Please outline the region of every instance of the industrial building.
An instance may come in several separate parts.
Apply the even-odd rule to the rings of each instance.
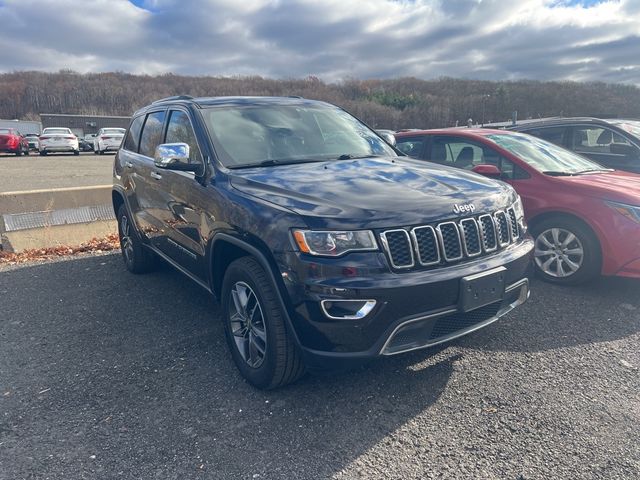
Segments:
[[[40,134],[42,127],[41,123],[36,121],[12,120],[0,120],[0,128],[13,128],[20,132],[20,133],[24,135],[31,134]]]

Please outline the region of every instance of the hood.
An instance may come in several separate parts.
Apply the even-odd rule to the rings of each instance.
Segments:
[[[620,171],[578,175],[570,177],[555,177],[562,181],[581,188],[583,194],[587,196],[600,198],[606,200],[611,200],[636,205],[640,205],[640,174]]]
[[[470,172],[403,157],[395,158],[373,158],[300,164],[236,170],[230,176],[231,185],[242,192],[268,201],[295,212],[302,216],[310,228],[382,228],[423,224],[460,217],[454,210],[454,205],[474,204],[476,214],[503,208],[514,201],[513,189],[505,183],[492,180]]]

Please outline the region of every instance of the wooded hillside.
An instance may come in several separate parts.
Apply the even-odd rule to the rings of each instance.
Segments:
[[[134,75],[120,72],[89,74],[62,71],[58,73],[20,72],[0,74],[0,118],[39,120],[38,113],[126,115],[158,98],[179,94],[198,96],[244,95],[300,95],[308,98],[324,100],[341,106],[376,128],[431,128],[466,124],[470,117],[476,122],[504,121],[510,119],[513,111],[517,110],[519,119],[560,115],[571,116],[584,115],[630,117],[640,117],[640,89],[630,85],[595,83],[520,81],[497,82],[443,78],[432,80],[401,78],[390,80],[365,80],[349,79],[336,83],[326,83],[314,77],[278,80],[259,77],[194,77],[169,74],[156,76]]]

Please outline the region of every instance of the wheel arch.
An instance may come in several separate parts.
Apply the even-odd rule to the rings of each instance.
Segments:
[[[126,204],[125,198],[123,194],[119,191],[117,189],[113,189],[112,192],[112,204],[115,216],[116,215],[117,215],[119,210],[121,206]]]
[[[275,287],[278,294],[278,301],[282,309],[287,325],[290,330],[296,344],[301,345],[290,317],[288,305],[285,299],[286,288],[277,274],[278,270],[275,260],[266,246],[258,238],[253,238],[255,245],[235,236],[224,233],[217,233],[210,242],[209,251],[209,274],[211,290],[217,298],[221,301],[221,289],[226,270],[233,261],[244,256],[251,256],[258,261]]]
[[[579,223],[591,233],[596,243],[599,260],[600,263],[599,268],[600,272],[603,266],[603,248],[600,236],[596,228],[583,218],[572,213],[561,211],[548,211],[541,213],[528,220],[528,229],[533,233],[538,225],[547,220],[554,219],[554,218],[567,219]]]

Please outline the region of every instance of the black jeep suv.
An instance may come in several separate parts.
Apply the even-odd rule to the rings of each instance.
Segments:
[[[467,172],[400,156],[380,136],[343,110],[325,103],[298,98],[237,97],[197,98],[182,96],[159,100],[135,113],[114,165],[113,205],[117,214],[122,251],[126,267],[135,274],[149,271],[159,256],[221,300],[224,326],[231,353],[242,375],[254,386],[270,389],[294,381],[307,369],[323,369],[435,345],[486,326],[528,299],[528,269],[533,244],[526,232],[521,202],[511,186]]]

